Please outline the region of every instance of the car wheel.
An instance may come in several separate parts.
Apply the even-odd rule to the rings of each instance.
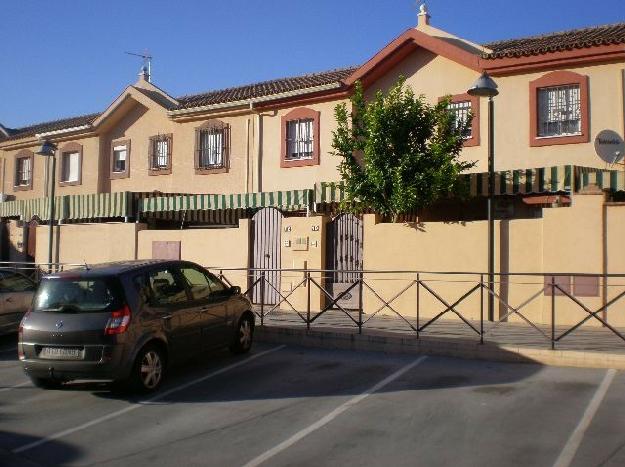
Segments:
[[[62,381],[47,378],[33,377],[31,376],[30,378],[33,385],[39,388],[46,389],[59,389],[62,385]]]
[[[160,386],[164,378],[165,372],[165,360],[162,352],[157,346],[149,345],[141,350],[136,358],[130,378],[127,385],[128,389],[144,393],[152,392]]]
[[[248,315],[244,315],[239,321],[232,344],[230,345],[230,349],[233,353],[240,354],[248,352],[252,346],[254,329],[254,320]]]

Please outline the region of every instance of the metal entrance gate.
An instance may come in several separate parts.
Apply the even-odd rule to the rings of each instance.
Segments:
[[[251,283],[255,283],[264,272],[256,269],[272,269],[276,270],[281,268],[280,243],[282,218],[282,214],[277,208],[264,208],[256,212],[252,218],[253,240],[253,250],[252,265],[253,269]],[[252,299],[254,303],[261,303],[261,294],[263,294],[262,300],[266,304],[274,305],[279,303],[280,277],[280,271],[264,271],[265,280],[257,283],[254,287],[252,293]]]
[[[341,214],[328,224],[327,235],[327,248],[326,269],[334,270],[326,280],[328,290],[335,298],[363,276],[360,272],[344,272],[348,271],[362,271],[363,265],[363,223],[361,218],[352,214]],[[337,302],[340,306],[346,309],[360,309],[362,305],[361,285],[354,287]]]

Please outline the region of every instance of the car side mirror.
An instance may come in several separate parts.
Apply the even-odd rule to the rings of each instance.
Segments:
[[[231,296],[232,295],[237,295],[241,294],[241,288],[238,286],[232,286],[230,289]]]

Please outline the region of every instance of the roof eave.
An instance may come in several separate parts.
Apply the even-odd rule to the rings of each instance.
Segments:
[[[485,58],[481,61],[485,70],[494,76],[508,75],[565,66],[578,66],[592,64],[606,63],[625,60],[625,44],[613,44],[611,45],[606,45],[545,53],[510,57],[506,56],[497,58]]]
[[[223,103],[218,103],[201,106],[185,108],[183,109],[171,110],[167,112],[168,116],[174,118],[193,114],[246,107],[251,105],[252,106],[258,103],[263,103],[291,98],[296,98],[305,95],[317,93],[325,91],[333,91],[342,87],[343,83],[338,81],[331,83],[297,90],[245,99]]]

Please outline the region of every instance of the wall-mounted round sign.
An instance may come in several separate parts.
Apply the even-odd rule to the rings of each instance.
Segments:
[[[619,134],[611,130],[603,130],[596,136],[594,145],[596,152],[602,160],[607,163],[611,164],[621,161],[625,155],[625,142]]]

